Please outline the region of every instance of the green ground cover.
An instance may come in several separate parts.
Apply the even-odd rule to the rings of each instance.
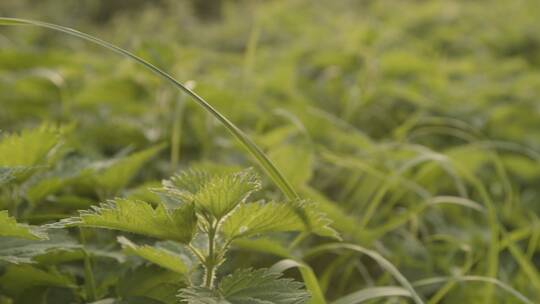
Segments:
[[[0,229],[0,303],[177,303],[183,299],[192,303],[256,303],[304,303],[308,299],[295,281],[304,282],[312,303],[539,303],[540,295],[540,2],[532,0],[502,1],[223,1],[221,6],[195,13],[191,1],[26,1],[5,0],[0,3],[0,16],[39,20],[74,28],[117,45],[163,70],[203,98],[234,125],[227,126],[186,93],[133,60],[79,38],[38,27],[0,20]],[[233,293],[243,277],[279,292],[264,296],[264,288],[244,288],[251,298]],[[257,186],[240,177],[252,166]],[[216,270],[215,279],[202,283],[209,268]],[[175,227],[175,219],[190,223],[195,217],[199,224]],[[188,174],[189,182],[175,182],[174,174]],[[219,288],[219,296],[197,286]],[[258,154],[245,138],[252,140],[263,154]],[[188,211],[185,201],[195,202],[195,210]],[[251,268],[284,272],[282,276]]]

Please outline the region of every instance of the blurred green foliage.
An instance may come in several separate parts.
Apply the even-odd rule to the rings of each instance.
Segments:
[[[153,0],[149,1],[61,1],[3,0],[0,4],[0,15],[46,21],[79,29],[130,50],[167,71],[201,95],[249,135],[264,149],[302,196],[317,201],[346,241],[373,248],[390,260],[411,281],[443,276],[470,275],[497,277],[535,302],[540,301],[540,27],[540,0],[449,1],[308,1],[196,1]],[[36,225],[65,217],[117,195],[156,201],[148,186],[185,167],[248,166],[252,161],[224,128],[181,93],[137,65],[103,49],[61,34],[29,27],[0,27],[0,154],[15,134],[39,137],[35,149],[21,144],[15,154],[39,149],[28,162],[9,163],[0,155],[0,209],[7,209],[18,221]],[[82,300],[69,291],[86,284],[80,256],[58,257],[62,253],[46,251],[57,259],[53,263],[1,266],[0,303],[65,303]],[[92,252],[99,299],[118,296],[136,303],[170,303],[170,292],[142,294],[138,291],[155,286],[178,286],[170,272],[131,261],[127,266],[103,251],[118,249],[114,235],[87,231],[87,240]],[[304,257],[318,277],[322,291],[330,301],[365,287],[396,284],[391,277],[368,258],[346,251]],[[452,282],[416,287],[427,303],[518,303],[515,297],[483,282]],[[287,233],[270,242],[265,239],[239,242],[236,253],[223,267],[270,266],[286,253],[302,259],[312,247],[329,240],[312,236],[291,253],[274,242],[291,238]],[[277,198],[280,194],[267,182],[264,195]],[[63,236],[49,243],[76,243],[73,236]],[[14,279],[31,275],[35,280],[18,285]],[[398,299],[369,303],[406,303]],[[152,271],[156,275],[150,279],[143,274]],[[469,201],[482,206],[480,213]]]

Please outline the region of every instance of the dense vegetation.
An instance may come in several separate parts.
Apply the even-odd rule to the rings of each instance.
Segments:
[[[24,21],[0,18],[0,265],[0,303],[212,303],[271,304],[302,303],[540,303],[540,2],[535,0],[497,1],[232,1],[60,1],[2,0],[0,16],[45,21],[78,29],[130,51],[137,57],[115,53],[69,30],[20,25]],[[139,57],[172,75],[179,83],[158,77],[154,68],[137,61]]]

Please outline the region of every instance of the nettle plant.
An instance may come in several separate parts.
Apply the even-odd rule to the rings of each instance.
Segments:
[[[181,301],[188,303],[263,303],[283,304],[304,303],[310,298],[308,293],[302,288],[303,284],[287,278],[281,278],[281,273],[272,269],[239,269],[226,276],[218,276],[219,269],[226,259],[231,243],[239,239],[263,235],[268,233],[298,231],[302,233],[314,233],[322,236],[337,237],[337,233],[329,226],[329,221],[324,215],[317,211],[313,203],[304,201],[274,202],[250,201],[250,195],[261,188],[261,182],[250,168],[244,171],[223,173],[211,173],[199,170],[189,170],[164,181],[162,188],[151,189],[161,197],[161,201],[154,208],[149,202],[120,198],[111,200],[89,210],[81,211],[79,216],[64,219],[49,227],[90,227],[112,229],[180,243],[192,254],[194,263],[186,263],[186,257],[162,247],[146,245],[137,245],[124,236],[117,238],[126,251],[165,268],[181,274],[186,287],[178,291],[178,296]]]
[[[335,237],[337,233],[328,226],[329,220],[317,211],[312,203],[302,201],[288,182],[255,143],[225,117],[194,92],[160,69],[132,53],[90,35],[57,25],[35,21],[0,17],[0,25],[32,25],[58,31],[100,45],[136,62],[166,80],[185,93],[226,127],[257,161],[263,170],[287,198],[286,202],[249,201],[250,194],[260,189],[260,181],[251,170],[231,173],[216,174],[198,171],[190,171],[176,176],[164,183],[162,188],[154,190],[162,197],[156,206],[149,202],[123,198],[115,199],[82,212],[76,217],[65,218],[58,222],[37,228],[56,228],[79,227],[80,241],[83,255],[85,288],[82,298],[93,300],[100,298],[96,289],[96,281],[92,273],[92,256],[98,256],[103,253],[90,252],[85,243],[85,226],[118,230],[182,244],[195,259],[191,264],[182,255],[159,246],[138,245],[124,237],[118,238],[126,251],[168,269],[181,274],[185,288],[179,288],[178,297],[186,303],[304,303],[312,296],[320,302],[324,301],[320,291],[311,296],[302,289],[302,284],[282,278],[278,270],[284,268],[254,270],[248,269],[239,270],[225,277],[217,275],[231,245],[234,241],[268,233],[297,231],[301,233],[293,243],[294,246],[309,233]],[[126,167],[134,167],[119,161],[118,170],[106,171],[98,177],[92,168],[83,170],[100,189],[97,195],[103,199],[117,192],[127,183],[118,183],[117,178],[128,176]],[[59,178],[52,188],[62,188],[64,182],[70,183],[80,178]],[[5,212],[4,224],[25,229]],[[74,287],[70,280],[59,282],[55,276],[49,283],[69,287]],[[13,268],[12,277],[20,278],[27,269]],[[4,260],[20,257],[7,245],[9,252]],[[309,270],[302,273],[303,277],[307,275],[314,282],[314,274]],[[0,236],[17,237],[19,233],[1,233]],[[160,149],[156,149],[138,160],[143,161]],[[10,276],[3,276],[6,283]],[[111,189],[108,184],[117,185]],[[103,177],[110,182],[103,182]]]

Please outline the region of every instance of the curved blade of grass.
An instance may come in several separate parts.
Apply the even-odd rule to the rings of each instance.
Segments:
[[[384,287],[373,287],[360,290],[340,298],[331,303],[334,304],[356,304],[364,302],[370,300],[378,298],[399,296],[404,297],[410,297],[411,293],[406,289],[401,287],[393,286],[386,286]]]
[[[446,296],[454,287],[458,282],[452,280],[444,283],[444,285],[439,288],[435,293],[431,295],[427,303],[428,304],[437,304],[441,302]],[[475,263],[474,258],[471,252],[464,250],[466,256],[464,265],[461,268],[454,276],[463,276],[471,270]]]
[[[273,265],[271,269],[280,272],[293,268],[298,268],[303,278],[305,285],[311,296],[309,304],[325,304],[327,303],[321,289],[317,278],[311,267],[302,262],[291,259],[285,259],[280,261]]]
[[[486,273],[488,277],[496,277],[499,270],[499,256],[500,246],[499,235],[501,230],[495,205],[490,195],[481,180],[476,177],[472,172],[463,166],[456,163],[455,165],[457,169],[466,180],[468,180],[472,187],[477,191],[485,206],[487,211],[487,217],[490,233],[490,238],[487,256],[486,260],[487,264],[487,269]],[[493,291],[492,285],[488,285],[484,294],[484,303],[492,303]]]
[[[383,269],[387,271],[406,289],[410,292],[410,296],[416,304],[424,304],[424,302],[417,293],[410,282],[399,271],[396,267],[381,255],[375,251],[367,249],[361,246],[353,244],[341,243],[332,243],[315,247],[307,252],[304,256],[304,258],[317,255],[323,253],[327,251],[336,250],[340,250],[345,249],[355,251],[364,254],[368,256],[377,262]]]
[[[353,169],[357,171],[364,172],[374,178],[383,181],[387,178],[387,173],[373,167],[369,163],[358,158],[351,157],[333,152],[324,148],[321,148],[321,157],[334,165],[345,168]],[[426,198],[430,197],[430,193],[426,189],[404,177],[398,175],[394,177],[399,180],[396,182],[405,189],[417,194],[419,197]]]
[[[492,284],[498,287],[511,294],[522,302],[528,304],[532,304],[534,303],[522,294],[513,288],[497,279],[489,277],[477,276],[458,276],[456,277],[437,277],[425,279],[414,282],[413,285],[418,287],[430,285],[443,283],[448,281],[465,282],[482,282]]]
[[[154,65],[128,51],[110,43],[85,33],[66,27],[40,21],[16,18],[0,17],[0,25],[6,25],[10,26],[17,25],[30,25],[50,29],[74,36],[93,43],[108,49],[132,60],[140,64],[157,75],[171,83],[194,99],[197,103],[225,126],[229,132],[233,134],[256,160],[265,172],[285,195],[288,199],[293,200],[299,197],[293,188],[271,161],[253,141],[230,121],[200,96],[168,74]]]
[[[509,242],[508,247],[511,254],[520,267],[528,278],[531,284],[536,290],[540,290],[540,271],[536,267],[533,260],[529,260],[519,247],[513,242]]]
[[[430,207],[438,205],[454,205],[469,208],[482,213],[486,213],[486,209],[478,203],[472,200],[466,198],[453,196],[436,196],[428,199],[425,203],[411,209],[403,214],[397,215],[383,224],[375,228],[370,231],[370,238],[379,238],[391,231],[404,224],[428,209]]]
[[[399,179],[403,179],[402,175],[407,171],[416,166],[426,163],[432,162],[435,164],[440,166],[447,174],[453,178],[456,184],[456,187],[460,193],[465,191],[459,190],[464,188],[463,183],[451,167],[449,167],[445,158],[441,155],[418,146],[414,149],[421,154],[420,155],[406,162],[393,172],[388,175],[387,180],[377,191],[367,207],[360,222],[360,228],[365,228],[374,215],[377,208],[378,208],[386,194],[389,192],[392,187],[396,185]]]
[[[508,248],[511,254],[537,291],[540,290],[540,273],[532,260],[528,258],[526,254],[522,252],[521,248],[512,242],[508,242]],[[505,203],[509,209],[511,208],[514,200],[514,191],[506,167],[503,163],[497,151],[492,151],[485,149],[492,153],[486,153],[489,157],[496,169],[497,174],[505,189],[506,197]],[[507,234],[506,230],[502,226],[500,229],[503,236]]]

